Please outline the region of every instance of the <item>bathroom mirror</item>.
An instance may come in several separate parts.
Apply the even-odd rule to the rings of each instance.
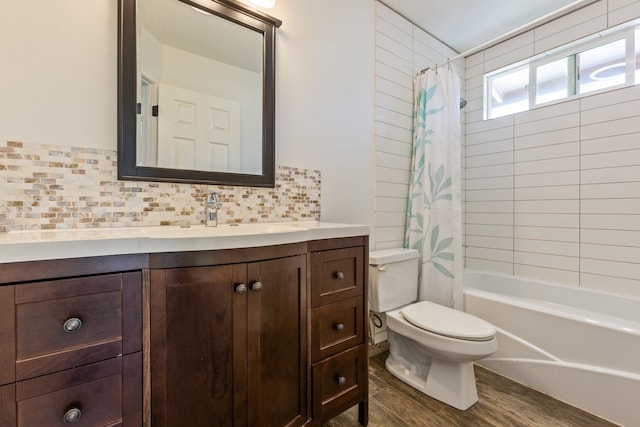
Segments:
[[[118,83],[118,179],[274,187],[274,121],[275,99],[274,59],[275,30],[282,22],[259,11],[232,0],[119,0]]]

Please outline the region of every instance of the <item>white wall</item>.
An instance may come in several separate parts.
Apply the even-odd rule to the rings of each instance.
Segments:
[[[0,1],[0,49],[2,60],[2,70],[0,74],[0,138],[32,143],[116,149],[116,124],[117,8],[115,1],[102,1],[62,0],[58,1],[33,0],[29,1]]]
[[[279,0],[277,7],[269,12],[284,22],[277,35],[277,89],[276,164],[317,169],[322,171],[322,220],[372,224],[373,47],[374,27],[374,0],[322,0]],[[0,80],[0,139],[57,145],[117,149],[116,127],[117,1],[47,0],[0,1],[0,50],[2,57]]]
[[[277,78],[276,89],[276,159],[279,164],[294,165],[322,170],[322,220],[372,224],[372,203],[373,181],[372,173],[373,103],[373,62],[374,0],[279,0],[270,13],[284,21],[277,34],[276,67]]]
[[[640,147],[637,143],[640,137],[640,86],[598,94],[488,121],[482,121],[482,74],[581,38],[640,16],[640,1],[601,1],[468,58],[466,68],[468,105],[466,109],[465,199],[466,267],[533,278],[640,297]]]

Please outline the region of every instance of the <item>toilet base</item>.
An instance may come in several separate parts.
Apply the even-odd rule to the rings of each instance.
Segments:
[[[417,363],[412,363],[398,354],[393,342],[393,338],[397,339],[397,335],[390,340],[391,349],[390,354],[385,363],[386,368],[396,377],[425,394],[460,410],[466,410],[478,401],[477,391],[473,363],[469,361],[450,361],[424,355],[424,349],[420,349],[421,356],[416,359],[416,351],[420,346],[416,343],[403,337],[405,342],[404,352],[413,346],[411,359],[420,361]]]

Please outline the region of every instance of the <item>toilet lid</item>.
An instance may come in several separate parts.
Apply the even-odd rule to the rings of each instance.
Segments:
[[[430,332],[454,338],[469,340],[488,340],[494,337],[496,332],[494,326],[483,320],[469,314],[447,307],[426,301],[422,301],[410,305],[402,309],[401,313],[406,320],[415,326]]]

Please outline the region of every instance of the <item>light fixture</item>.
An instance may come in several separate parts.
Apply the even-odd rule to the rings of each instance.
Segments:
[[[275,6],[276,0],[241,0],[242,2],[263,8],[272,8]]]

